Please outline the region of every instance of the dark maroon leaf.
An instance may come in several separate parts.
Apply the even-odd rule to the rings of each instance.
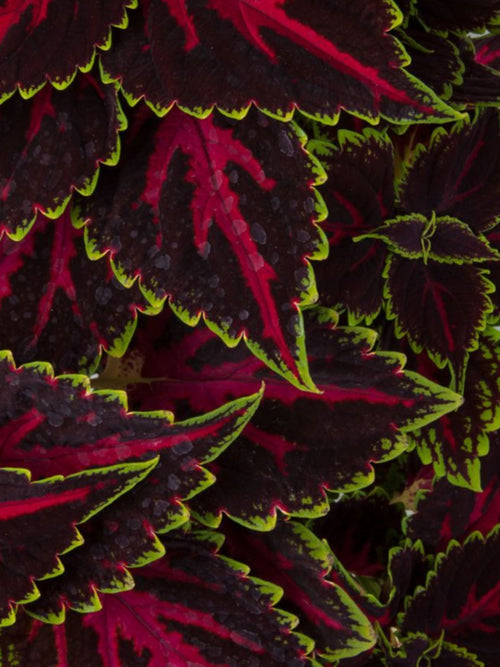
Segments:
[[[105,260],[90,262],[86,255],[83,240],[83,230],[74,229],[67,210],[54,222],[39,216],[31,233],[20,242],[15,242],[4,236],[0,243],[0,347],[10,349],[20,364],[39,358],[51,362],[57,372],[73,372],[80,369],[94,369],[102,350],[115,355],[123,354],[135,330],[138,311],[148,310],[148,305],[135,284],[128,290],[117,281]]]
[[[452,98],[453,104],[465,105],[472,109],[474,105],[493,105],[497,106],[500,98],[500,78],[499,73],[490,67],[480,63],[476,56],[475,42],[468,37],[462,36],[454,36],[453,41],[460,54],[464,67],[464,71],[462,75],[462,82],[454,88]]]
[[[434,659],[432,661],[432,667],[485,667],[485,663],[480,660],[475,654],[460,646],[449,642],[443,642],[439,655]]]
[[[500,134],[497,110],[486,110],[469,123],[465,121],[453,125],[449,132],[442,127],[436,129],[427,145],[421,144],[415,149],[410,160],[406,161],[403,177],[398,190],[401,213],[411,214],[418,212],[430,219],[433,215],[457,218],[468,225],[474,232],[483,232],[494,226],[499,219],[498,204],[500,193]]]
[[[344,496],[333,504],[329,513],[325,517],[314,520],[313,529],[315,534],[328,542],[332,550],[349,572],[366,577],[382,576],[385,571],[389,550],[400,544],[402,519],[405,515],[402,503],[392,501],[384,490],[376,487],[368,493],[361,492]]]
[[[89,392],[82,376],[61,376],[55,379],[41,366],[14,368],[8,358],[4,358],[1,369],[3,411],[0,427],[0,465],[9,466],[28,465],[36,478],[62,472],[66,474],[90,467],[159,456],[158,467],[145,485],[139,485],[134,496],[115,503],[109,513],[105,512],[82,528],[86,543],[77,557],[70,554],[65,562],[65,571],[57,582],[46,583],[43,598],[35,607],[38,616],[63,619],[65,605],[85,611],[95,608],[96,590],[112,591],[128,589],[133,583],[126,566],[138,566],[161,556],[163,551],[156,535],[183,523],[189,518],[182,500],[190,498],[213,482],[215,478],[201,464],[212,460],[235,439],[256,409],[260,395],[238,399],[211,412],[184,422],[169,423],[166,412],[128,414],[119,392]]]
[[[28,603],[40,595],[34,580],[54,577],[64,570],[58,556],[82,544],[82,538],[75,525],[85,521],[135,485],[149,473],[157,460],[145,462],[117,465],[105,468],[89,470],[65,478],[58,476],[31,484],[29,471],[22,469],[0,469],[0,523],[1,527],[0,574],[1,579],[0,610],[0,626],[13,624],[15,620],[15,603]]]
[[[382,224],[385,218],[392,217],[394,210],[394,179],[393,148],[387,137],[368,128],[362,135],[351,132],[341,131],[338,136],[338,147],[323,141],[310,141],[309,148],[320,157],[329,178],[321,191],[328,210],[328,219],[321,224],[328,237],[330,248],[329,257],[315,266],[315,272],[321,304],[330,307],[346,307],[354,323],[363,320],[369,323],[375,318],[382,305],[383,282],[382,273],[387,253],[384,244],[371,240],[354,243],[353,238],[370,231]]]
[[[134,590],[111,596],[102,596],[102,611],[82,616],[70,613],[64,625],[50,626],[22,617],[20,627],[15,626],[2,635],[3,647],[14,640],[18,654],[38,657],[38,664],[55,664],[73,667],[84,664],[90,667],[111,667],[118,664],[133,667],[195,666],[204,667],[240,667],[244,665],[263,665],[271,667],[296,667],[310,665],[305,656],[312,642],[290,631],[297,620],[274,607],[282,593],[276,586],[247,576],[248,567],[217,555],[221,536],[209,533],[192,533],[188,535],[172,534],[165,540],[166,556],[136,573]],[[25,662],[26,667],[35,667],[35,663]]]
[[[87,0],[80,2],[75,0],[4,0],[0,17],[0,67],[2,74],[0,85],[0,101],[4,100],[18,87],[24,97],[31,96],[49,80],[58,88],[64,88],[72,81],[77,70],[88,71],[94,59],[96,46],[104,47],[109,46],[111,27],[125,27],[127,23],[126,8],[137,4],[137,0]]]
[[[474,234],[468,225],[457,219],[447,216],[437,218],[433,216],[429,219],[419,214],[410,214],[387,220],[384,225],[356,239],[374,238],[383,240],[393,252],[409,259],[421,259],[426,263],[429,258],[438,262],[456,264],[492,261],[500,259],[500,254],[493,248],[483,236]]]
[[[0,106],[0,142],[2,149],[0,156],[0,236],[4,231],[17,242],[26,235],[39,212],[51,218],[59,217],[68,203],[73,189],[89,195],[95,185],[99,164],[115,164],[119,153],[118,133],[123,127],[124,121],[113,86],[104,86],[90,75],[80,75],[69,89],[61,92],[47,86],[28,102],[16,94]]]
[[[390,319],[394,319],[396,334],[400,337],[407,335],[414,351],[420,352],[423,348],[438,366],[442,367],[449,361],[458,387],[462,386],[466,364],[470,352],[477,348],[479,335],[486,325],[487,316],[493,308],[489,293],[494,292],[494,285],[487,279],[485,271],[469,264],[457,265],[442,263],[431,259],[427,261],[407,259],[396,255],[390,255],[384,271],[386,282],[387,315]]]
[[[375,628],[343,588],[332,581],[329,576],[334,560],[332,553],[327,545],[309,530],[299,523],[290,521],[280,521],[272,532],[258,533],[229,523],[225,528],[226,549],[230,556],[240,560],[244,556],[253,573],[280,586],[284,591],[283,603],[291,604],[294,611],[298,611],[305,631],[315,640],[316,652],[330,661],[340,660],[366,652],[373,647],[376,641]]]
[[[492,68],[496,70],[500,70],[500,35],[496,34],[489,34],[476,40],[475,39],[476,49],[476,54],[475,58],[478,63]]]
[[[430,27],[438,30],[471,32],[480,31],[489,23],[500,19],[500,4],[498,0],[475,0],[471,2],[467,0],[417,0],[416,5],[417,14],[422,21]]]
[[[387,32],[397,24],[399,17],[392,4],[384,0],[372,0],[369,12],[364,0],[354,0],[348,4],[337,0],[298,0],[294,2],[245,0],[200,2],[192,0],[148,0],[141,3],[140,10],[132,15],[129,30],[115,35],[113,50],[103,55],[103,63],[108,79],[120,80],[127,97],[132,102],[143,97],[159,114],[164,113],[175,103],[199,115],[205,114],[216,105],[227,113],[242,117],[252,102],[277,118],[289,119],[296,108],[332,124],[341,108],[374,121],[381,115],[398,122],[413,120],[449,119],[457,116],[433,92],[403,69],[408,59],[398,42]]]
[[[371,462],[385,460],[399,454],[406,446],[404,433],[456,406],[460,399],[456,395],[425,381],[415,374],[402,372],[402,358],[397,355],[373,353],[374,333],[365,329],[333,328],[331,312],[319,310],[319,318],[309,312],[307,334],[309,358],[313,378],[322,394],[305,394],[271,373],[258,361],[241,350],[230,351],[202,327],[190,332],[171,319],[164,331],[154,331],[158,320],[138,345],[137,351],[145,357],[142,376],[153,379],[149,384],[139,384],[134,391],[134,399],[139,406],[172,408],[183,416],[205,410],[241,391],[255,391],[262,379],[266,379],[266,390],[258,411],[234,447],[211,466],[218,480],[214,488],[206,491],[196,509],[216,524],[222,510],[248,525],[269,529],[274,525],[277,509],[298,516],[317,516],[324,513],[328,507],[325,489],[351,490],[370,484],[374,474]],[[358,429],[360,412],[365,416],[362,430]]]
[[[425,464],[433,463],[436,473],[440,476],[446,475],[452,483],[479,491],[481,487],[480,476],[480,457],[484,457],[490,449],[488,434],[500,427],[500,335],[498,331],[489,327],[480,337],[478,350],[470,354],[463,392],[465,400],[463,405],[456,412],[444,415],[434,425],[425,427],[414,436],[420,457]]]
[[[472,532],[478,531],[486,536],[500,521],[500,449],[498,445],[498,431],[490,435],[491,447],[490,454],[481,461],[481,492],[452,485],[445,479],[436,479],[431,489],[419,496],[416,512],[411,515],[407,521],[406,532],[412,540],[420,539],[428,550],[443,551],[452,539],[462,540]]]
[[[412,74],[432,88],[436,94],[446,100],[450,99],[455,86],[462,84],[464,67],[459,51],[452,38],[436,32],[423,29],[420,24],[411,22],[405,29],[397,33],[411,58],[411,62],[408,69]]]
[[[138,115],[124,153],[123,166],[108,173],[100,182],[93,198],[81,200],[80,218],[92,220],[87,237],[89,255],[97,258],[108,250],[119,279],[128,285],[139,276],[142,291],[156,307],[168,296],[172,308],[188,324],[195,325],[201,316],[232,347],[243,337],[252,351],[275,370],[300,387],[312,389],[303,342],[303,327],[299,306],[313,302],[317,294],[309,259],[324,257],[327,245],[316,225],[314,182],[325,178],[319,165],[303,148],[304,137],[295,126],[281,124],[255,111],[237,123],[215,113],[203,121],[173,109],[165,119],[148,118],[144,123]]]
[[[402,631],[421,631],[437,639],[443,632],[445,639],[474,652],[487,667],[493,667],[498,664],[500,657],[500,585],[497,566],[500,555],[500,525],[485,538],[478,533],[473,533],[462,546],[453,540],[445,553],[437,557],[435,566],[424,587],[418,589],[407,601],[405,610],[399,621]]]

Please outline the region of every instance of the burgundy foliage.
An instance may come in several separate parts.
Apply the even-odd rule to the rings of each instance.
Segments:
[[[500,655],[500,86],[500,0],[0,0],[0,667],[499,667]]]

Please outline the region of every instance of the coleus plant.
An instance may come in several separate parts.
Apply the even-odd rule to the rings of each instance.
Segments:
[[[500,662],[500,305],[500,0],[417,0],[3,0],[0,11],[0,665],[36,667],[152,667],[497,666]]]

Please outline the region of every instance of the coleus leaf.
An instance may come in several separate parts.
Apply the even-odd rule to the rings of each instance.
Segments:
[[[411,20],[404,30],[396,31],[405,49],[412,59],[408,69],[411,73],[430,87],[445,100],[449,100],[456,85],[460,84],[463,79],[464,64],[460,57],[459,50],[450,36],[423,29],[420,23]]]
[[[386,280],[384,293],[387,303],[387,317],[395,320],[395,329],[397,337],[407,336],[414,350],[418,352],[424,349],[436,364],[442,368],[449,359],[457,388],[462,388],[469,353],[477,348],[480,333],[485,328],[488,314],[492,312],[493,307],[489,294],[495,290],[494,286],[487,278],[487,272],[471,264],[448,264],[431,259],[426,262],[410,259],[393,254],[388,259],[383,275]]]
[[[427,550],[444,551],[448,543],[453,539],[463,541],[470,533],[477,531],[486,536],[500,521],[500,450],[498,446],[498,430],[489,436],[492,444],[490,453],[481,462],[481,491],[450,485],[446,479],[435,479],[431,489],[419,493],[415,512],[406,520],[406,533],[413,540],[421,540]]]
[[[243,116],[252,102],[275,117],[289,120],[295,108],[329,123],[334,123],[341,108],[374,122],[382,115],[394,121],[449,119],[457,116],[432,91],[404,70],[409,58],[395,38],[387,33],[400,22],[401,16],[393,4],[383,0],[374,0],[368,13],[363,0],[356,0],[348,5],[334,0],[327,2],[300,0],[291,3],[278,0],[237,0],[229,4],[220,0],[207,2],[159,0],[146,0],[131,17],[129,30],[115,35],[113,50],[103,55],[102,61],[107,80],[119,80],[130,102],[143,98],[161,115],[175,103],[198,115],[206,115],[215,105],[228,114]]]
[[[382,273],[387,253],[384,243],[368,240],[353,244],[353,238],[368,232],[382,224],[386,217],[392,217],[394,210],[394,169],[392,144],[386,136],[367,128],[362,135],[343,130],[338,133],[338,146],[324,141],[311,140],[308,145],[311,151],[320,157],[328,177],[326,185],[320,190],[328,210],[328,217],[322,224],[329,242],[330,251],[327,259],[314,267],[321,304],[333,308],[341,306],[347,308],[351,321],[356,322],[364,320],[369,324],[381,309],[383,298],[383,282]]]
[[[453,104],[465,105],[471,109],[475,105],[481,105],[498,106],[500,95],[500,74],[492,68],[478,61],[476,51],[476,41],[468,37],[454,35],[452,39],[460,54],[460,58],[464,66],[464,71],[462,75],[462,83],[454,88],[452,98]]]
[[[348,571],[359,577],[373,577],[380,576],[384,573],[389,551],[393,547],[399,545],[404,508],[402,503],[393,501],[382,487],[376,487],[366,492],[359,492],[343,496],[336,501],[326,516],[314,520],[312,527],[314,534],[327,542],[332,550]]]
[[[306,527],[297,522],[280,520],[272,532],[259,533],[227,523],[224,528],[226,538],[225,549],[230,556],[238,559],[244,557],[254,573],[280,586],[284,591],[283,602],[299,611],[303,629],[315,640],[316,653],[329,661],[338,661],[358,655],[371,649],[376,643],[375,628],[345,590],[328,576],[335,561],[329,547]]]
[[[128,290],[117,281],[105,260],[91,263],[86,256],[82,229],[74,229],[67,209],[54,223],[43,216],[38,217],[30,234],[21,241],[15,242],[5,236],[0,241],[0,347],[10,349],[19,364],[38,359],[49,361],[58,373],[72,372],[82,369],[94,369],[103,349],[114,355],[123,354],[135,330],[138,310],[150,312],[151,308],[135,284]]]
[[[498,526],[485,538],[479,533],[472,533],[462,545],[455,541],[451,542],[446,552],[437,556],[435,566],[429,576],[425,586],[416,590],[414,594],[406,601],[405,610],[399,618],[399,624],[403,632],[416,630],[425,632],[431,637],[437,637],[443,633],[446,639],[475,653],[484,664],[492,667],[499,662],[499,650],[500,586],[497,574],[497,566],[500,550],[500,531]]]
[[[272,667],[300,667],[309,664],[305,656],[312,644],[308,639],[291,631],[298,619],[274,607],[283,593],[276,585],[248,576],[248,567],[217,554],[223,536],[211,533],[193,532],[183,535],[176,530],[165,539],[166,556],[136,572],[134,590],[102,598],[102,609],[96,613],[85,615],[69,614],[64,625],[50,626],[21,616],[21,624],[8,629],[0,637],[1,651],[12,645],[11,655],[30,656],[24,664],[29,667],[35,656],[45,664],[76,666],[83,663],[92,667],[111,667],[115,665],[158,667],[165,665],[180,667],[195,665],[202,667],[239,667],[243,665],[260,664]]]
[[[31,605],[30,612],[51,622],[62,622],[67,606],[86,612],[96,608],[96,590],[113,592],[129,589],[134,583],[127,567],[137,567],[163,555],[163,549],[155,533],[169,531],[188,520],[188,512],[182,500],[194,496],[216,480],[201,464],[214,458],[236,438],[257,407],[260,393],[233,401],[207,414],[179,423],[169,423],[165,412],[129,414],[118,393],[102,392],[89,393],[87,385],[80,376],[51,377],[43,368],[22,367],[15,372],[4,359],[2,403],[5,407],[0,433],[3,465],[14,465],[22,459],[38,476],[62,471],[69,472],[91,466],[159,456],[158,466],[147,484],[139,485],[132,496],[121,499],[81,529],[86,542],[78,554],[69,554],[65,560],[65,572],[56,580],[44,583],[42,600]]]
[[[467,0],[416,0],[416,12],[421,21],[431,28],[441,31],[481,32],[489,22],[494,22],[500,18],[500,5],[498,0],[478,0],[472,3]]]
[[[99,164],[115,164],[118,158],[119,148],[118,132],[124,127],[125,120],[120,109],[114,86],[104,86],[89,74],[79,76],[68,90],[58,91],[48,85],[28,102],[17,94],[0,106],[0,142],[3,148],[0,157],[0,235],[5,232],[16,241],[22,239],[28,232],[39,212],[50,218],[57,218],[64,210],[74,190],[89,195],[95,186]]]
[[[87,71],[91,68],[97,46],[104,48],[110,44],[111,27],[125,27],[127,23],[126,8],[135,6],[138,0],[109,0],[105,3],[95,0],[87,0],[83,3],[72,0],[66,0],[62,3],[57,0],[6,0],[2,4],[2,14],[0,18],[0,67],[2,74],[0,85],[0,103],[18,88],[24,98],[31,96],[49,80],[56,88],[64,88],[70,84],[78,70]]]
[[[216,113],[205,119],[194,118],[174,109],[162,120],[138,114],[128,139],[122,164],[100,180],[93,198],[80,200],[79,219],[92,221],[86,230],[89,255],[95,259],[108,251],[118,278],[128,286],[139,276],[140,287],[152,304],[158,307],[167,296],[174,311],[191,326],[202,319],[232,347],[243,337],[255,354],[297,386],[314,390],[307,366],[299,306],[313,302],[317,296],[310,260],[324,257],[327,248],[315,223],[317,217],[314,184],[325,177],[318,163],[303,149],[304,135],[293,125],[284,125],[255,111],[237,123]]]
[[[500,35],[496,34],[489,34],[475,40],[476,46],[476,61],[482,64],[490,67],[496,70],[500,70]]]
[[[433,464],[435,472],[440,476],[446,475],[452,483],[479,491],[481,487],[480,480],[480,457],[484,457],[490,449],[488,434],[496,430],[500,425],[500,404],[499,400],[500,384],[499,377],[500,333],[493,328],[489,328],[480,336],[478,349],[470,354],[463,390],[465,401],[456,413],[442,416],[435,424],[426,426],[414,435],[420,457],[425,464]]]
[[[40,594],[33,580],[56,576],[64,570],[58,556],[82,544],[82,537],[75,525],[84,522],[144,478],[158,462],[154,461],[139,462],[89,470],[64,478],[59,476],[30,483],[30,472],[24,469],[0,469],[0,513],[1,535],[0,571],[2,580],[0,598],[0,626],[13,624],[15,620],[15,602],[24,604],[37,598]]]
[[[419,213],[430,219],[433,215],[457,218],[468,225],[476,233],[484,232],[494,226],[499,220],[498,201],[500,194],[500,132],[498,111],[485,109],[470,122],[462,121],[455,124],[447,131],[443,126],[436,129],[428,142],[419,144],[412,152],[410,159],[404,160],[404,170],[398,185],[398,201],[401,214]]]
[[[433,216],[429,220],[423,215],[417,213],[386,220],[383,225],[364,235],[356,237],[356,241],[366,238],[374,238],[383,240],[391,251],[409,259],[422,259],[426,264],[428,259],[443,263],[455,264],[485,262],[500,259],[500,255],[497,250],[491,247],[486,238],[473,232],[467,224],[449,216],[437,217]]]
[[[205,329],[187,330],[171,319],[164,333],[150,329],[135,350],[146,359],[142,372],[143,377],[153,379],[151,384],[139,384],[133,393],[138,406],[173,408],[184,415],[207,409],[241,391],[255,391],[262,379],[266,380],[266,390],[259,410],[234,447],[219,458],[212,468],[217,477],[217,485],[205,492],[196,507],[206,520],[217,523],[223,510],[247,525],[269,530],[275,524],[277,507],[285,513],[300,516],[317,516],[326,512],[328,506],[325,489],[350,490],[365,486],[373,480],[372,461],[387,460],[407,447],[404,433],[456,407],[460,401],[457,395],[427,382],[415,374],[402,372],[402,357],[398,355],[373,353],[374,333],[365,329],[334,328],[332,312],[320,310],[319,314],[307,311],[307,341],[312,376],[321,393],[305,394],[271,373],[258,361],[241,350],[230,351]],[[360,411],[366,416],[366,428],[360,431],[358,422]],[[250,465],[253,475],[246,474]]]

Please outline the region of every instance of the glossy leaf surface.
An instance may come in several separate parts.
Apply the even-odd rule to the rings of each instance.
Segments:
[[[187,323],[195,324],[201,316],[232,347],[243,337],[252,351],[295,384],[312,389],[304,349],[302,321],[298,306],[312,302],[317,295],[309,258],[324,257],[323,239],[316,225],[314,182],[325,178],[320,166],[304,151],[302,134],[293,126],[285,126],[255,111],[242,121],[232,121],[215,114],[206,119],[198,119],[173,109],[164,119],[147,118],[138,113],[124,150],[124,166],[106,173],[92,198],[81,200],[80,218],[92,221],[87,230],[88,251],[93,258],[109,252],[119,280],[128,285],[138,277],[142,291],[155,306],[167,297],[176,313]]]
[[[123,353],[134,332],[138,311],[148,310],[148,304],[135,284],[128,290],[117,281],[105,260],[91,262],[86,256],[82,230],[74,229],[67,210],[54,222],[42,216],[38,217],[30,234],[21,241],[15,242],[5,236],[0,241],[0,347],[11,349],[19,364],[41,359],[51,362],[58,373],[94,368],[102,350],[115,355]]]

